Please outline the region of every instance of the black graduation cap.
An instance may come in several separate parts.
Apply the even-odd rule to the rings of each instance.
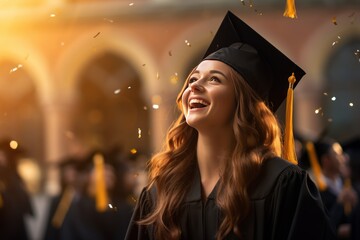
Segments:
[[[287,90],[289,86],[288,78],[294,73],[296,80],[294,88],[305,74],[302,69],[249,26],[231,12],[228,11],[217,32],[204,57],[204,60],[218,60],[223,62],[235,69],[267,104],[270,109],[275,112],[287,96]]]

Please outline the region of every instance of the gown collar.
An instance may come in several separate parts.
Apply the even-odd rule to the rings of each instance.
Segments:
[[[185,200],[185,202],[189,202],[200,201],[202,200],[201,192],[202,194],[201,179],[200,172],[198,167],[196,164],[196,169],[194,175],[191,186],[188,193],[187,194]],[[218,180],[215,186],[209,195],[207,199],[209,200],[210,199],[215,200],[216,198],[217,191],[220,180]]]

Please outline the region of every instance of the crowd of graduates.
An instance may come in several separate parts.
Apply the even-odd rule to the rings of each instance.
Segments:
[[[137,174],[134,170],[135,161],[118,149],[113,149],[107,152],[94,150],[81,157],[70,156],[62,160],[57,166],[60,172],[61,192],[54,196],[49,194],[46,198],[47,204],[43,206],[45,214],[39,214],[39,211],[35,211],[33,196],[28,192],[23,180],[18,173],[16,165],[16,158],[20,159],[21,155],[15,155],[16,150],[10,148],[6,141],[0,147],[0,239],[5,240],[69,240],[74,239],[99,240],[124,239],[125,235],[136,201],[136,194]],[[27,219],[35,219],[41,217],[45,218],[41,222],[45,225],[36,230],[43,232],[33,235],[34,229],[30,229]]]
[[[35,239],[29,232],[29,228],[26,224],[25,218],[38,218],[32,207],[31,195],[27,190],[23,180],[17,170],[17,159],[21,158],[22,152],[9,147],[8,141],[2,141],[0,145],[0,239],[9,240],[101,240],[124,239],[138,196],[136,177],[140,170],[134,167],[134,161],[117,148],[107,152],[99,151],[92,151],[81,158],[68,157],[59,162],[58,168],[60,172],[61,192],[57,195],[46,198],[49,203],[46,211],[43,229],[43,233],[38,234],[42,239]],[[351,240],[360,239],[360,142],[359,138],[346,142],[341,143],[332,138],[322,138],[314,142],[297,139],[297,150],[299,166],[307,170],[320,191],[321,196],[339,240]]]
[[[332,138],[322,137],[314,142],[308,141],[302,141],[298,139],[299,143],[298,154],[299,165],[308,171],[311,177],[316,184],[320,191],[321,197],[330,217],[331,222],[339,239],[349,240],[360,239],[360,209],[359,205],[360,189],[360,138],[355,138],[350,141],[342,143]]]

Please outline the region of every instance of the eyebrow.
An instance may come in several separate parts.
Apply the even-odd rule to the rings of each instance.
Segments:
[[[212,74],[219,74],[223,76],[225,78],[226,78],[225,74],[222,72],[218,70],[210,70],[209,72]],[[199,71],[200,70],[196,70],[191,74],[193,74],[197,73],[198,75]]]

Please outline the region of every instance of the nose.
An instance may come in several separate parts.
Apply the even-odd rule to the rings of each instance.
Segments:
[[[198,82],[200,81],[195,81],[197,82],[190,83],[189,85],[191,92],[202,91],[203,91],[204,87]]]

